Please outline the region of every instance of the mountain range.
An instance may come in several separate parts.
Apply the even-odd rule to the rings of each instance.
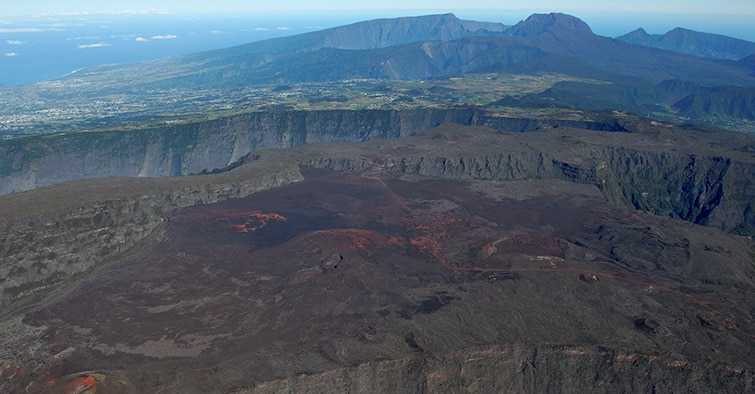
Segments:
[[[755,53],[755,43],[721,35],[708,33],[704,33],[678,27],[662,35],[651,35],[641,28],[616,38],[629,43],[636,44],[705,57],[734,60],[739,60]]]
[[[565,81],[546,91],[507,99],[508,106],[564,107],[594,110],[626,110],[642,115],[683,123],[701,123],[743,131],[755,131],[751,114],[755,105],[755,66],[751,56],[734,61],[717,57],[735,58],[750,52],[755,44],[716,35],[676,29],[661,37],[650,36],[639,30],[616,39],[595,35],[586,23],[569,14],[535,14],[513,26],[462,20],[451,14],[372,20],[305,34],[256,42],[240,46],[128,65],[94,67],[80,71],[55,81],[55,88],[44,91],[44,84],[11,90],[5,93],[23,95],[33,92],[48,99],[65,98],[65,91],[82,96],[96,96],[108,101],[112,95],[139,95],[168,90],[189,91],[215,89],[220,92],[244,86],[368,79],[411,80],[447,78],[471,73],[534,74],[556,73],[565,76]],[[589,78],[592,82],[570,83],[572,77]]]
[[[560,72],[613,80],[641,79],[650,83],[657,83],[669,79],[686,79],[707,87],[728,84],[755,87],[755,80],[750,69],[741,64],[658,50],[596,35],[584,22],[570,15],[554,14],[536,14],[513,26],[459,20],[452,14],[407,18],[373,20],[311,33],[262,41],[241,46],[125,66],[93,68],[71,75],[66,79],[80,79],[96,75],[108,79],[114,86],[135,85],[148,88],[180,86],[209,87],[230,87],[242,84],[261,84],[367,78],[399,79],[440,78],[462,73],[517,70],[532,72]]]

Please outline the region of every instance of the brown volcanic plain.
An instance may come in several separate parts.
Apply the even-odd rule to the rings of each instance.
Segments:
[[[755,336],[753,310],[753,244],[750,238],[610,204],[596,185],[560,179],[484,180],[418,176],[397,171],[385,155],[424,154],[456,144],[469,144],[467,149],[484,149],[505,139],[518,146],[526,136],[449,125],[405,139],[360,144],[370,165],[342,165],[347,172],[313,167],[333,167],[335,160],[313,159],[315,150],[337,152],[346,145],[306,146],[285,153],[265,152],[248,166],[276,154],[304,163],[302,181],[227,201],[169,211],[152,234],[125,254],[99,265],[82,277],[26,299],[5,311],[7,324],[23,333],[3,339],[18,352],[17,362],[4,364],[3,385],[12,392],[87,392],[364,391],[379,391],[397,387],[409,392],[523,391],[592,389],[598,391],[694,388],[704,387],[752,390]],[[474,367],[476,359],[516,359],[514,376],[559,375],[546,385],[531,381],[509,387],[495,378],[505,371]],[[538,348],[543,360],[550,351],[577,357],[598,353],[611,360],[584,368],[575,362],[536,372]],[[551,130],[533,134],[556,140],[578,135],[593,141],[608,137],[608,133]],[[635,387],[606,377],[623,366],[649,379]],[[612,133],[614,137],[652,146],[644,136]],[[584,375],[578,385],[572,386],[567,374]],[[327,376],[343,370],[348,382]],[[400,372],[379,377],[381,368]],[[204,183],[211,175],[192,178]]]

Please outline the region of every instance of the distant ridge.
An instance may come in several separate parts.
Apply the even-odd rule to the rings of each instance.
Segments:
[[[510,27],[500,23],[461,20],[451,13],[433,15],[370,20],[290,37],[276,38],[252,43],[228,49],[235,51],[243,51],[251,53],[277,53],[311,51],[323,48],[334,48],[350,50],[361,50],[378,49],[415,42],[431,40],[449,41],[474,36],[502,35]]]
[[[755,89],[733,86],[723,86],[707,89],[702,89],[685,97],[672,106],[681,115],[691,118],[701,117],[711,113],[724,115],[746,119],[755,119]]]
[[[721,35],[699,32],[682,28],[676,28],[662,35],[649,35],[644,29],[640,28],[617,38],[617,39],[628,43],[641,45],[698,56],[721,59],[738,60],[755,53],[755,43]]]
[[[637,29],[624,35],[617,37],[617,39],[628,43],[636,44],[640,45],[656,47],[661,35],[652,35],[648,33],[642,28]]]
[[[594,34],[588,25],[577,17],[560,13],[534,14],[513,26],[497,23],[464,21],[449,13],[434,15],[371,20],[299,35],[261,41],[234,47],[124,66],[90,68],[59,80],[99,79],[101,85],[114,92],[122,88],[165,89],[180,88],[220,89],[243,85],[330,81],[348,79],[404,79],[443,78],[464,73],[487,72],[514,72],[527,73],[552,72],[606,80],[643,79],[654,85],[669,79],[689,80],[708,87],[726,85],[754,86],[755,82],[747,64],[723,64],[711,60],[639,46],[630,46],[625,42]]]
[[[508,31],[508,35],[515,37],[532,37],[547,33],[554,35],[567,36],[580,36],[582,37],[594,35],[592,31],[588,25],[580,19],[573,16],[560,13],[550,13],[548,14],[533,14],[525,20],[517,24]]]
[[[588,25],[574,16],[558,13],[533,15],[511,27],[502,24],[464,21],[451,14],[372,20],[300,35],[273,39],[215,51],[205,52],[149,63],[139,75],[140,83],[146,82],[149,88],[169,88],[173,86],[232,87],[241,84],[269,84],[357,79],[414,79],[446,77],[471,72],[556,72],[592,78],[616,79],[620,74],[645,79],[655,84],[668,79],[692,80],[707,86],[755,84],[751,77],[743,75],[743,66],[723,65],[712,61],[640,47],[628,47],[626,43],[594,34]]]

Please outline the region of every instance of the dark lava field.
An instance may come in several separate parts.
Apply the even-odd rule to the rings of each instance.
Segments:
[[[101,265],[81,279],[53,291],[24,318],[25,325],[48,328],[41,337],[52,357],[12,381],[11,392],[20,392],[32,381],[55,393],[84,387],[99,392],[215,392],[242,391],[273,380],[313,375],[334,369],[405,358],[431,364],[444,354],[478,347],[518,344],[596,345],[655,357],[672,368],[683,369],[703,359],[703,368],[723,364],[735,375],[755,363],[752,350],[755,335],[748,279],[752,259],[747,239],[692,224],[608,205],[593,186],[563,181],[456,181],[367,171],[363,173],[305,169],[303,182],[257,193],[247,198],[180,209],[167,214],[159,228],[145,241],[124,256]]]

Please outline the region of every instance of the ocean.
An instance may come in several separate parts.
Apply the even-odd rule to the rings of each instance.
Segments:
[[[0,86],[20,85],[59,77],[85,67],[106,64],[123,64],[234,46],[270,38],[303,33],[354,22],[353,16],[330,16],[252,15],[241,16],[229,15],[204,16],[200,15],[169,15],[139,14],[135,15],[78,15],[47,17],[4,19],[0,16]]]

